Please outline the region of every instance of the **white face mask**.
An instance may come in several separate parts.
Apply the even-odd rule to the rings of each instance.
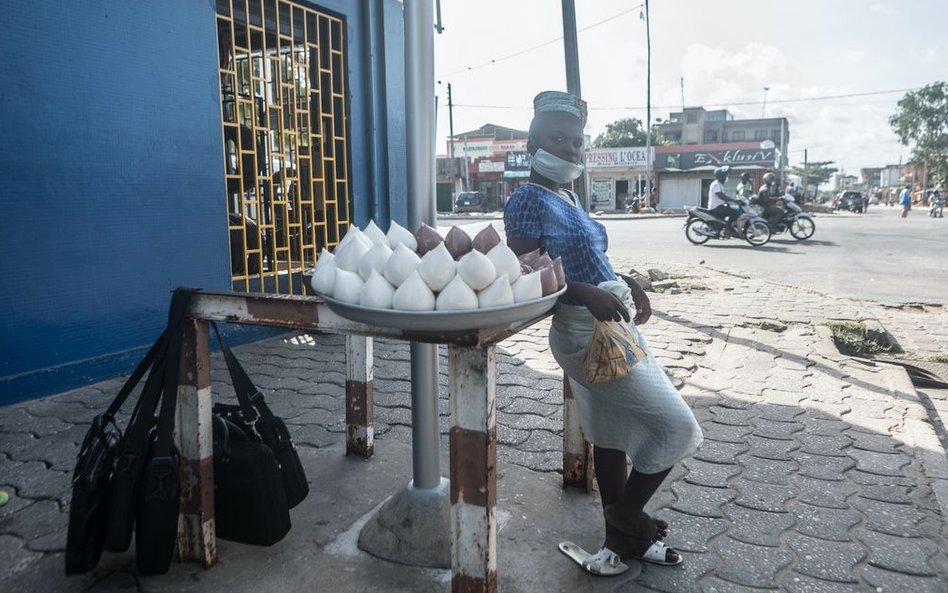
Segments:
[[[563,184],[578,178],[582,173],[584,169],[583,165],[570,162],[544,150],[541,148],[536,151],[532,158],[531,167],[541,175],[559,184]]]

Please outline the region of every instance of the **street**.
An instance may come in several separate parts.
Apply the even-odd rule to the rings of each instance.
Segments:
[[[799,243],[787,233],[776,235],[766,246],[755,248],[740,240],[713,240],[699,246],[689,243],[683,233],[684,218],[653,218],[637,220],[612,219],[607,215],[598,218],[607,228],[610,242],[609,253],[613,260],[646,261],[660,268],[663,264],[703,265],[708,268],[818,291],[833,296],[891,304],[913,303],[946,304],[948,296],[948,221],[927,217],[927,208],[916,207],[904,221],[896,207],[871,206],[867,214],[815,215],[816,231],[812,239]],[[463,225],[471,236],[488,223],[476,220],[441,220],[440,226]],[[503,221],[493,220],[494,227],[501,231]]]

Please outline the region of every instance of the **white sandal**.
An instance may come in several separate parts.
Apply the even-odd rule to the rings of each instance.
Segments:
[[[579,546],[569,541],[559,543],[558,549],[573,560],[589,573],[599,576],[616,576],[628,571],[629,567],[621,561],[620,556],[608,548],[603,548],[595,554],[591,554]]]
[[[683,560],[681,554],[663,542],[655,540],[651,544],[641,556],[633,556],[634,559],[659,565],[670,566],[680,564]],[[673,561],[668,560],[668,551],[674,552],[677,558]]]

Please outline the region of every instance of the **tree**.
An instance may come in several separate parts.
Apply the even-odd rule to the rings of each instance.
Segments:
[[[804,180],[804,184],[807,185],[812,183],[815,187],[814,196],[818,195],[819,186],[824,183],[828,182],[833,175],[838,172],[838,168],[830,166],[835,162],[832,161],[825,161],[821,162],[810,162],[787,168],[787,174],[798,176]],[[802,189],[806,192],[806,186]]]
[[[912,145],[912,160],[925,163],[936,184],[948,183],[948,83],[941,81],[927,85],[919,90],[906,93],[899,102],[895,114],[889,118],[889,122],[902,144],[907,146]]]
[[[637,118],[623,118],[607,125],[605,134],[601,134],[593,141],[592,146],[598,148],[637,147],[646,145],[646,133],[642,121]],[[651,142],[653,146],[664,144],[665,142],[657,126],[653,126]]]

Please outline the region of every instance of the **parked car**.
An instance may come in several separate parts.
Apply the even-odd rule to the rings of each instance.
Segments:
[[[455,212],[490,212],[496,210],[497,206],[495,201],[490,199],[479,192],[462,192],[458,194],[455,204]]]
[[[858,191],[844,191],[837,195],[833,202],[833,210],[844,210],[861,213],[865,210],[866,200],[862,193]]]

